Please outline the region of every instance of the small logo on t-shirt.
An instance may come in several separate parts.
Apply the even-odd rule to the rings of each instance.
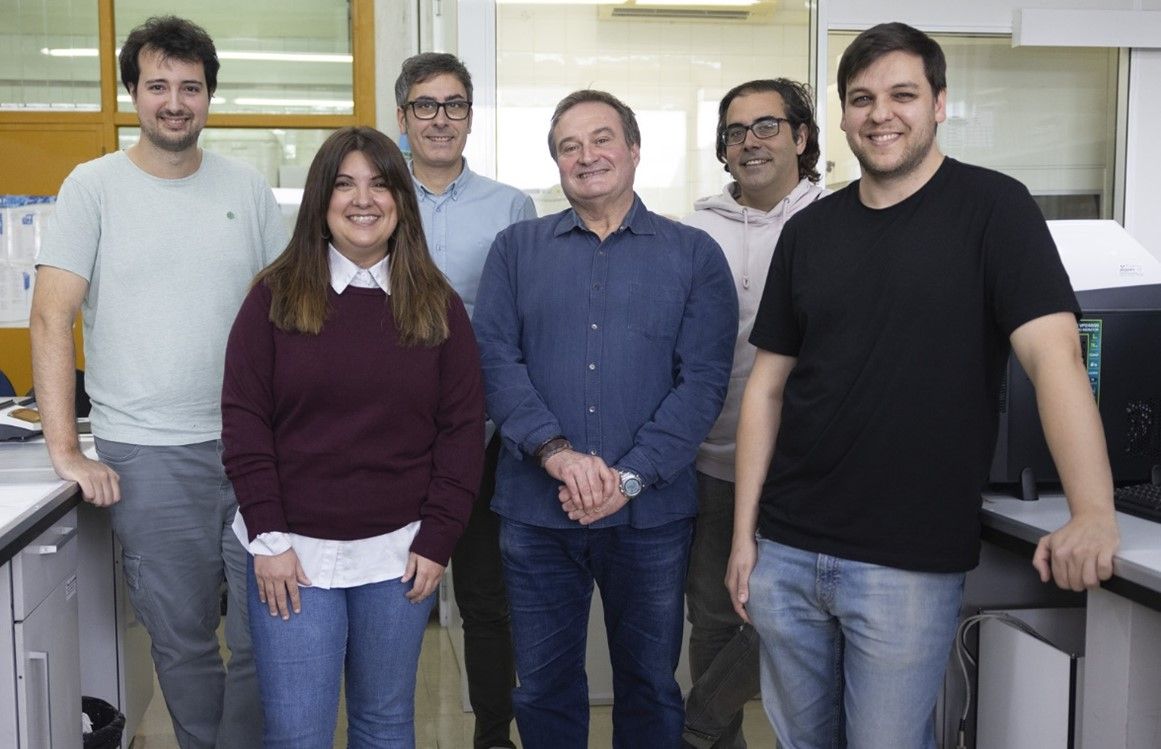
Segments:
[[[228,219],[233,220],[236,216],[234,212],[230,211],[228,211],[226,215]]]

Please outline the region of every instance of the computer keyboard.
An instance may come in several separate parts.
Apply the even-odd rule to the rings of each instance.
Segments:
[[[1114,492],[1114,501],[1116,510],[1157,522],[1161,522],[1161,485],[1150,483],[1145,483],[1116,488]]]

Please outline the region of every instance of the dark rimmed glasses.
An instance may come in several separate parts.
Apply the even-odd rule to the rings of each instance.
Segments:
[[[422,120],[430,120],[435,118],[442,107],[447,118],[454,121],[465,120],[469,115],[472,105],[471,100],[461,99],[455,99],[443,102],[439,102],[433,99],[417,99],[407,103],[415,117]]]
[[[779,134],[781,123],[791,121],[786,118],[770,116],[757,119],[748,126],[737,124],[728,125],[723,131],[722,138],[724,145],[729,146],[739,145],[745,141],[747,132],[752,132],[759,139],[769,139]]]

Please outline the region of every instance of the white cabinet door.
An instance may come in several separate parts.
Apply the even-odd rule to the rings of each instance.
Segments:
[[[80,745],[81,730],[77,578],[73,573],[56,587],[48,597],[22,621],[15,624],[17,683],[17,700],[20,745],[21,749],[74,749]]]
[[[11,614],[11,573],[9,563],[0,565],[0,746],[15,747],[17,732],[16,701],[16,670],[15,661],[14,626]]]

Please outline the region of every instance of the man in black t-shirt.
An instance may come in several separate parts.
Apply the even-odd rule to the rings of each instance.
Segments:
[[[1110,577],[1118,538],[1103,431],[1078,349],[1077,304],[1042,216],[1024,187],[1006,176],[943,157],[935,141],[936,126],[946,117],[945,59],[939,45],[918,30],[893,22],[860,33],[844,54],[837,74],[844,132],[862,168],[862,179],[791,218],[781,234],[751,338],[759,352],[742,401],[737,448],[734,541],[726,580],[738,614],[752,621],[762,640],[762,698],[782,746],[934,747],[933,708],[958,619],[965,572],[978,563],[980,493],[994,448],[997,395],[1008,351],[1013,350],[1036,386],[1045,431],[1073,516],[1067,524],[1041,540],[1032,560],[1042,579],[1079,591]]]

